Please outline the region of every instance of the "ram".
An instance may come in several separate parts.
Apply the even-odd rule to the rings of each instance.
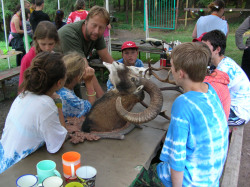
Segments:
[[[125,134],[133,128],[135,124],[142,124],[154,119],[158,115],[162,108],[163,102],[163,98],[162,94],[160,90],[157,86],[144,76],[140,68],[132,67],[128,67],[123,64],[118,62],[114,62],[110,64],[104,62],[104,64],[110,72],[109,78],[113,85],[114,85],[114,89],[107,92],[99,99],[95,102],[82,125],[82,131],[87,132],[93,132],[102,137],[106,137],[110,138],[118,136],[118,138],[123,138]],[[148,107],[144,111],[137,113],[132,113],[131,111],[136,104],[144,99],[144,91],[148,93],[150,97],[150,103]],[[145,68],[143,69],[146,73]]]

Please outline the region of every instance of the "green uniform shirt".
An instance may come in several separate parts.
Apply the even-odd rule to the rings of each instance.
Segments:
[[[97,50],[101,50],[107,47],[106,46],[103,36],[95,41],[86,41],[82,32],[82,25],[85,24],[85,20],[82,20],[77,22],[69,24],[68,24],[64,26],[60,29],[58,31],[59,36],[60,40],[61,48],[62,52],[65,54],[71,51],[75,51],[77,52],[84,57],[86,57],[86,59],[94,48]]]

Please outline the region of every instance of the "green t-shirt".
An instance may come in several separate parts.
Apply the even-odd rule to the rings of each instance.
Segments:
[[[60,40],[61,48],[62,52],[65,54],[69,52],[74,51],[78,52],[82,56],[87,58],[91,52],[94,48],[97,50],[101,50],[107,47],[106,46],[103,36],[95,41],[86,41],[82,32],[82,25],[85,24],[85,20],[82,20],[77,22],[69,24],[68,24],[64,26],[60,29],[58,31],[59,36]]]

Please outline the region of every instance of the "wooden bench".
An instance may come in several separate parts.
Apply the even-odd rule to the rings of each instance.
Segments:
[[[11,78],[16,76],[20,74],[20,66],[13,68],[3,71],[0,72],[0,76],[1,88],[3,92],[4,99],[5,99],[6,89],[5,84],[5,80],[7,80],[11,79]]]
[[[229,141],[230,140],[228,153],[226,163],[224,167],[224,169],[220,182],[220,186],[223,187],[237,187],[238,183],[239,173],[240,167],[241,155],[243,140],[244,125],[240,126],[229,127],[231,132],[229,137]]]

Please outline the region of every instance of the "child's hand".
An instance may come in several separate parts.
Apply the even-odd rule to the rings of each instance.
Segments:
[[[60,99],[60,96],[55,92],[54,92],[51,97],[53,99]]]
[[[85,68],[85,71],[83,75],[83,79],[85,83],[88,82],[90,82],[94,76],[95,74],[95,70],[92,68],[88,66],[88,67]]]

